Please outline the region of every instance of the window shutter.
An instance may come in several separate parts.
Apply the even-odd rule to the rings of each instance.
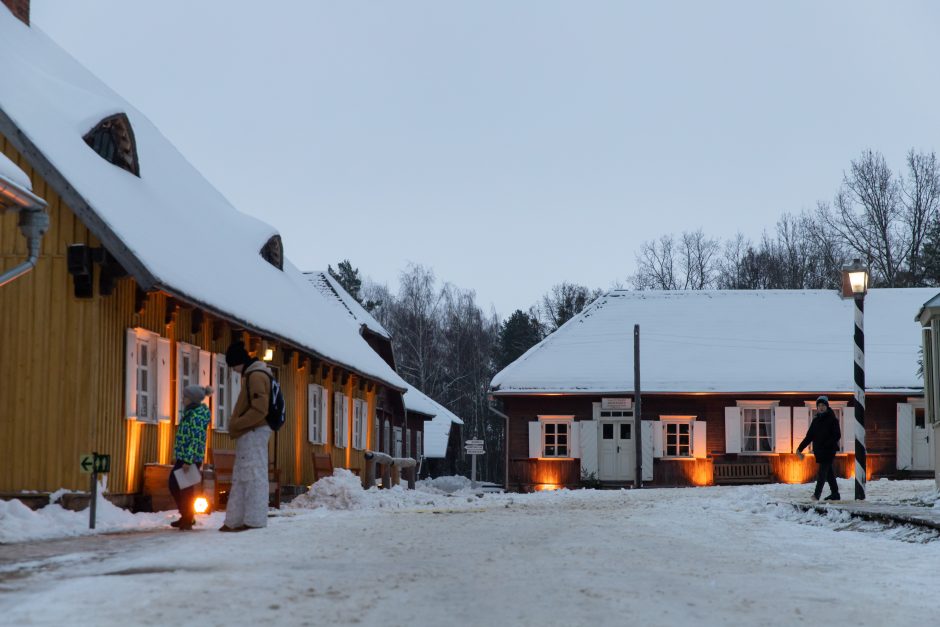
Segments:
[[[229,418],[234,411],[237,402],[241,391],[241,385],[242,375],[230,368],[228,370],[230,378],[229,388],[230,390],[230,397],[228,400],[227,413],[230,415],[225,417],[226,429]]]
[[[651,481],[654,479],[654,421],[645,421],[641,421],[642,453],[642,481]],[[656,421],[655,425],[660,425]]]
[[[174,423],[179,424],[180,416],[183,410],[183,391],[184,383],[183,379],[184,375],[183,368],[183,354],[184,350],[188,350],[188,346],[181,342],[176,342],[176,403],[177,409]]]
[[[542,456],[542,435],[540,421],[532,421],[528,423],[528,438],[529,458],[538,458]]]
[[[656,421],[648,421],[652,430],[653,446],[653,458],[662,458],[664,455],[664,423]]]
[[[314,443],[318,443],[319,425],[316,419],[319,408],[319,400],[317,386],[313,384],[308,384],[307,414],[308,420],[308,441]]]
[[[211,366],[211,380],[212,390],[210,403],[211,415],[211,425],[213,429],[217,428],[219,405],[220,398],[219,393],[220,384],[219,377],[219,355],[215,354],[211,354],[210,358]]]
[[[136,332],[132,329],[126,329],[126,336],[125,359],[125,419],[136,419],[138,414],[137,409],[137,361],[138,357],[137,348],[137,337]]]
[[[913,439],[914,409],[912,405],[907,403],[897,403],[897,421],[896,464],[898,470],[907,470],[911,468],[913,464]]]
[[[741,453],[741,411],[739,407],[725,407],[725,431],[726,453]]]
[[[774,436],[775,440],[774,453],[788,453],[792,452],[790,407],[775,406],[774,411]]]
[[[170,383],[170,366],[171,344],[170,340],[157,336],[156,341],[157,346],[156,355],[156,394],[157,419],[161,421],[169,421],[171,417],[172,395]]]
[[[579,432],[581,468],[582,474],[589,475],[593,473],[596,476],[598,472],[598,450],[597,439],[598,421],[582,421],[574,423]]]
[[[701,459],[707,458],[707,444],[706,431],[707,423],[703,420],[691,422],[692,430],[693,457]]]
[[[792,452],[796,452],[799,445],[806,436],[809,426],[809,416],[810,412],[809,407],[794,407],[792,412],[793,414],[793,428],[792,441],[793,443]]]
[[[579,422],[572,420],[569,424],[569,456],[573,458],[580,458],[581,453],[580,448],[580,431]]]
[[[212,355],[207,351],[199,350],[199,381],[198,385],[205,387],[209,386],[211,381]]]
[[[328,416],[328,394],[326,388],[320,386],[319,389],[320,415],[318,441],[321,443],[326,443],[327,433],[326,427]]]
[[[843,418],[841,427],[842,431],[842,446],[843,452],[854,454],[855,450],[855,433],[856,427],[855,408],[846,406],[843,410]]]
[[[349,416],[350,412],[349,397],[343,395],[342,398],[343,402],[342,407],[342,412],[343,416],[342,423],[342,446],[345,447],[349,446]]]

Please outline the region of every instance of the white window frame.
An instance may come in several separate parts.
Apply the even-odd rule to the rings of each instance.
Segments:
[[[398,458],[402,458],[402,447],[403,443],[402,439],[403,435],[402,428],[400,427],[394,427],[392,431],[393,431],[393,453],[392,457]]]
[[[213,354],[212,379],[213,393],[212,420],[213,430],[223,433],[228,433],[229,421],[240,391],[240,375],[227,365],[225,354]]]
[[[125,383],[125,417],[146,424],[156,424],[170,419],[170,395],[169,378],[170,340],[162,337],[157,333],[140,328],[128,328],[126,332],[125,375],[128,379]]]
[[[845,423],[845,409],[848,405],[848,401],[843,400],[841,401],[829,400],[829,406],[835,414],[839,422],[841,433],[845,433],[846,426]],[[809,424],[811,424],[814,416],[817,412],[816,407],[816,400],[805,400],[804,403],[809,410]],[[850,451],[844,450],[845,438],[840,438],[837,454],[841,454],[854,453],[854,448]],[[812,444],[807,448],[808,452],[812,452]],[[854,425],[851,426],[854,430]]]
[[[336,391],[333,396],[334,446],[338,448],[348,448],[348,397],[342,391]]]
[[[318,384],[308,384],[308,441],[313,444],[324,444],[326,433],[326,404],[325,400],[327,393],[326,388]]]
[[[372,440],[371,444],[372,450],[377,450],[379,444],[380,420],[377,413],[373,416],[373,429]]]
[[[198,384],[199,380],[199,355],[200,351],[199,347],[194,345],[183,342],[176,342],[176,351],[177,361],[176,365],[177,379],[177,392],[176,396],[177,408],[175,419],[176,424],[179,424],[180,418],[185,407],[183,396],[183,391],[186,386]],[[189,370],[184,368],[187,358],[189,365]]]
[[[736,405],[741,410],[740,415],[740,431],[741,455],[776,455],[775,448],[775,410],[780,405],[780,401],[737,401]],[[746,424],[745,412],[750,411],[757,411],[757,419],[758,433],[755,437],[758,449],[761,438],[759,433],[760,417],[759,413],[762,409],[770,412],[770,418],[769,422],[770,428],[769,433],[770,451],[765,451],[755,450],[753,451],[744,449],[747,438],[745,431],[745,422]]]
[[[696,416],[692,415],[664,415],[660,417],[662,433],[663,450],[662,459],[694,459],[694,432],[696,421]],[[687,441],[688,454],[684,455],[678,454],[669,455],[669,427],[676,427],[678,429],[678,425],[688,425]],[[677,437],[682,435],[677,433]]]
[[[411,449],[411,434],[412,432],[410,428],[406,428],[405,431],[405,441],[404,439],[405,444],[404,449],[405,447],[405,458],[412,458]]]
[[[573,440],[574,418],[569,416],[547,417],[540,416],[539,420],[541,432],[541,457],[548,459],[571,459],[575,457],[572,450]],[[548,447],[553,445],[556,449],[560,446],[557,439],[559,435],[556,424],[565,426],[565,454],[561,455],[556,452],[552,454],[548,454]],[[549,444],[548,439],[550,435],[553,439],[553,443]],[[549,433],[549,425],[553,426],[552,430],[555,433]]]
[[[386,454],[391,454],[391,424],[390,420],[386,418],[384,422],[383,439],[382,452]]]
[[[357,450],[362,450],[366,448],[366,427],[368,423],[368,404],[365,400],[359,399],[354,399],[353,404],[353,448]]]

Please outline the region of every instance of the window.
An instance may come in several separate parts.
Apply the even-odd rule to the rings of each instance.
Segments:
[[[210,356],[208,352],[202,351],[197,346],[177,341],[177,412],[176,419],[177,425],[185,406],[183,395],[184,388],[189,385],[199,385],[208,386],[210,378],[209,366]]]
[[[543,443],[543,457],[560,457],[565,458],[570,457],[570,439],[571,422],[567,421],[543,421],[542,425]]]
[[[742,407],[741,412],[742,435],[741,442],[741,451],[745,453],[772,453],[774,449],[774,438],[773,434],[774,422],[774,407]]]
[[[139,177],[140,173],[135,138],[129,120],[125,114],[121,113],[104,119],[83,137],[87,145],[106,161]]]
[[[690,422],[676,422],[664,421],[663,426],[665,439],[664,444],[664,457],[692,457],[692,443],[691,438],[692,431]]]
[[[412,457],[411,446],[411,429],[406,427],[405,434],[405,457],[410,458]]]
[[[914,407],[914,427],[921,429],[926,429],[926,415],[924,407]]]
[[[423,456],[423,433],[419,431],[416,434],[416,458],[420,460]]]
[[[259,253],[266,261],[280,270],[283,270],[283,245],[280,235],[273,235],[266,243]]]
[[[633,418],[633,411],[613,410],[600,410],[599,414],[600,418]]]
[[[308,387],[308,441],[315,444],[321,444],[325,443],[326,429],[326,411],[327,407],[326,402],[327,396],[325,388],[316,384],[310,384]]]
[[[366,429],[368,422],[368,403],[360,399],[354,399],[353,404],[354,415],[353,422],[353,447],[358,450],[365,449],[367,436]]]
[[[341,392],[335,392],[334,397],[333,417],[334,425],[334,446],[341,448],[345,448],[348,444],[348,398]]]
[[[390,422],[387,418],[384,423],[382,452],[389,454],[391,453],[391,429]]]
[[[854,453],[854,437],[850,437],[845,429],[849,429],[854,436],[854,424],[846,424],[845,409],[848,405],[848,401],[836,401],[830,400],[830,406],[839,422],[842,438],[840,439],[838,453]],[[809,420],[811,425],[812,420],[817,412],[815,400],[809,400],[804,402],[809,411]],[[806,450],[812,453],[812,444]],[[849,450],[845,450],[847,446]]]
[[[227,365],[224,354],[215,354],[211,357],[213,361],[212,372],[212,381],[213,389],[212,398],[213,420],[212,424],[214,429],[221,432],[227,432],[229,420],[240,393],[241,385],[241,376]]]
[[[373,450],[377,450],[379,446],[380,421],[377,415],[374,418],[371,446]]]
[[[398,458],[402,457],[402,427],[396,427],[393,429],[394,439],[394,448],[392,456]]]
[[[170,371],[170,340],[160,337],[155,333],[141,329],[126,329],[125,378],[125,418],[151,423],[161,420],[169,420],[171,414]]]

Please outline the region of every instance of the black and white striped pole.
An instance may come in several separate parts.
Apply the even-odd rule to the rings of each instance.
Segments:
[[[864,343],[864,300],[868,285],[868,272],[858,259],[854,259],[852,265],[843,268],[843,296],[852,296],[854,304],[854,383],[855,421],[855,500],[864,500],[867,474],[867,464],[865,444],[865,366]]]

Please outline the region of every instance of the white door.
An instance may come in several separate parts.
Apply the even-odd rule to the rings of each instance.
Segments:
[[[605,481],[630,481],[634,479],[635,473],[635,446],[633,438],[633,422],[613,421],[601,421],[598,443],[598,453],[599,479]]]
[[[913,409],[914,414],[912,438],[912,468],[915,470],[934,470],[934,460],[932,457],[933,449],[930,445],[930,430],[926,420],[925,408],[915,406]]]

